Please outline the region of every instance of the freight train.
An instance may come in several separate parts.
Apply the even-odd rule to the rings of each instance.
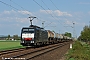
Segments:
[[[73,40],[71,38],[58,33],[53,32],[55,31],[45,30],[46,29],[33,25],[28,26],[30,27],[23,27],[21,31],[21,40],[20,44],[24,46],[34,46],[46,44],[49,44],[61,42]]]

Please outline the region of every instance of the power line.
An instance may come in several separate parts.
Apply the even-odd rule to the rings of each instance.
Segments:
[[[53,12],[51,12],[51,9],[45,4],[43,0],[41,0],[43,3],[48,9],[49,11],[50,9],[50,11],[53,15],[55,15]],[[60,18],[56,17],[58,16],[55,16],[57,19],[56,19],[58,22],[59,24],[60,22],[63,27],[63,24],[61,22],[62,20],[61,21],[58,21],[58,19],[60,20]],[[47,25],[47,26],[51,24],[52,22],[51,23]],[[53,2],[52,3],[55,5]],[[58,9],[56,6],[55,7]],[[66,27],[65,29],[67,30]],[[46,27],[46,26],[45,25],[45,27]]]
[[[6,3],[2,1],[0,1],[1,3],[5,4],[5,5],[15,9],[16,10],[20,10],[17,8],[13,7],[13,6]],[[18,4],[11,0],[9,0],[24,10],[28,11],[29,13],[30,11],[27,10]],[[28,14],[26,14],[30,16],[32,15]]]
[[[52,4],[53,4],[56,9],[60,11],[60,9],[56,6],[52,0],[50,0]],[[63,17],[67,19],[64,15]]]
[[[51,11],[51,9],[45,4],[43,0],[41,0],[45,6],[49,9],[52,14],[57,18],[56,20],[58,20],[59,19],[60,20],[57,16],[55,16],[56,15],[52,12]],[[62,23],[59,21],[58,21],[58,22]]]
[[[12,8],[14,8],[15,10],[19,10],[18,8],[14,7],[13,6],[2,1],[0,1],[2,3]],[[28,11],[28,10],[27,10],[18,4],[11,0],[9,0],[21,8],[25,10]],[[36,2],[40,6],[49,14],[43,7]],[[51,22],[48,25],[50,25],[52,22]],[[50,14],[54,18],[53,16]],[[41,19],[40,21],[42,21]],[[29,14],[26,14],[29,15]],[[31,12],[29,11],[29,12]],[[39,20],[39,19],[38,20]]]
[[[60,9],[56,6],[52,0],[50,0],[52,4],[53,4],[56,9],[60,11]],[[67,19],[64,15],[63,17]]]
[[[50,10],[50,8],[42,1],[44,0],[41,0],[48,9]]]
[[[51,14],[49,14],[49,12],[45,10],[46,9],[39,4],[39,3],[34,0],[33,0],[34,2],[46,11],[49,15],[55,19],[53,15]]]
[[[28,10],[21,6],[15,2],[11,0],[9,0],[21,8],[26,11],[30,12],[32,12]],[[40,17],[37,17],[37,20],[39,20],[43,22],[43,19],[42,21]],[[28,14],[29,15],[31,16],[32,15]],[[34,14],[33,13],[33,15],[34,15]],[[50,23],[51,23],[51,22],[50,21]]]
[[[15,2],[11,0],[9,0],[24,10],[25,10],[29,12],[31,11],[26,10],[26,9]],[[28,14],[26,14],[30,16],[32,15]]]
[[[0,1],[2,3],[10,7],[15,9],[16,10],[20,10],[16,8],[11,5],[8,4],[2,1]]]
[[[23,9],[24,9],[24,8],[15,2],[11,0],[10,1],[12,2]]]
[[[56,5],[51,1],[53,0],[50,0],[54,6],[55,6],[57,10],[59,10]]]
[[[48,11],[46,11],[44,7],[39,4],[39,3],[34,0],[33,0],[36,4],[40,6],[43,10],[45,10],[46,14],[47,12],[52,18],[53,16],[53,19],[58,21],[59,22],[61,22],[57,20],[51,13],[50,15]],[[46,27],[52,23],[51,21],[49,24],[44,27]],[[47,5],[45,3],[43,2],[45,5]],[[48,9],[50,10],[49,7]],[[46,7],[47,7],[48,6],[46,6]]]
[[[5,4],[5,5],[15,9],[15,10],[19,11],[19,9],[13,6],[2,1],[0,1],[1,3]],[[28,13],[27,15],[29,15]],[[11,1],[12,0],[10,0],[10,1]]]

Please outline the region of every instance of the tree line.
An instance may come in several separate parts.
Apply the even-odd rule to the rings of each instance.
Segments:
[[[9,34],[7,37],[8,40],[13,40],[11,39],[16,40],[20,40],[20,36],[16,35],[10,36]]]

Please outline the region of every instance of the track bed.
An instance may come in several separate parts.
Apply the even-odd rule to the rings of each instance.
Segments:
[[[5,58],[8,59],[8,58],[12,60],[57,60],[61,58],[68,50],[69,48],[70,42],[63,42],[65,43],[61,43],[50,45],[37,48],[31,48],[23,50],[18,51],[11,53],[7,53],[0,56],[0,60],[5,59]]]

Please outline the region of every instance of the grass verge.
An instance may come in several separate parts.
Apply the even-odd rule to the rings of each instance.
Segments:
[[[82,44],[81,42],[77,41],[75,41],[74,45],[73,43],[73,48],[71,49],[70,50],[67,55],[67,59],[65,60],[90,60],[90,45],[88,44]]]

